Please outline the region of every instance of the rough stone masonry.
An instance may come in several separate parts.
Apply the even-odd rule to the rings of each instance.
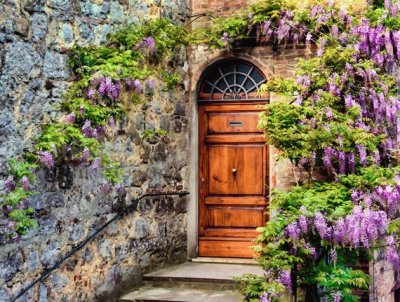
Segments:
[[[36,188],[40,193],[29,201],[39,222],[39,227],[23,237],[19,244],[0,242],[0,301],[8,301],[27,285],[44,270],[50,267],[76,244],[115,215],[123,203],[146,192],[182,190],[186,188],[188,139],[186,130],[188,122],[187,94],[182,87],[175,92],[163,92],[148,103],[138,106],[130,105],[129,113],[109,134],[105,147],[113,159],[123,163],[124,171],[123,183],[129,190],[125,201],[106,198],[98,193],[99,182],[98,175],[84,167],[72,166],[60,168],[53,173],[40,171],[40,186]],[[4,185],[6,161],[30,147],[44,123],[59,118],[55,105],[59,103],[72,80],[69,68],[67,51],[74,45],[96,45],[104,41],[108,33],[124,24],[162,16],[183,20],[188,13],[188,4],[182,0],[4,0],[0,4],[0,197],[5,191]],[[19,301],[113,301],[119,292],[138,282],[143,272],[168,262],[186,259],[186,204],[184,199],[143,199],[138,206],[138,211],[123,218],[109,227],[95,240],[59,268],[44,282],[36,286]],[[168,137],[156,137],[144,142],[140,137],[140,131],[153,127],[170,131]],[[183,52],[178,62],[184,74],[186,58]]]

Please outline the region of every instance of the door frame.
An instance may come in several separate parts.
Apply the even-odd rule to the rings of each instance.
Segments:
[[[189,155],[188,187],[190,192],[187,210],[187,258],[198,258],[198,229],[199,221],[198,204],[199,198],[198,194],[199,164],[198,165],[199,157],[199,128],[198,130],[199,122],[199,105],[205,101],[199,100],[199,88],[206,70],[211,66],[222,60],[229,59],[237,59],[245,61],[252,64],[261,70],[264,75],[268,78],[272,77],[274,73],[272,65],[265,61],[261,61],[250,54],[246,52],[239,52],[234,54],[223,51],[217,51],[211,55],[208,53],[204,56],[195,64],[189,64],[189,74],[190,74],[188,86],[189,96],[189,121],[188,125]],[[269,146],[268,152],[269,172],[269,192],[273,184],[273,172],[274,166],[271,159],[272,155],[272,150]],[[261,100],[269,104],[271,100],[269,97]]]
[[[202,204],[201,199],[205,192],[202,192],[201,179],[202,177],[207,179],[206,170],[208,173],[206,166],[208,163],[207,152],[205,152],[206,146],[204,141],[206,134],[207,120],[204,121],[203,115],[205,115],[207,111],[203,109],[206,106],[216,107],[221,107],[233,105],[241,105],[245,106],[247,105],[260,106],[260,112],[262,111],[262,107],[269,103],[269,99],[261,99],[263,100],[235,101],[203,101],[199,100],[197,103],[196,113],[197,133],[197,152],[196,175],[197,179],[195,179],[196,185],[196,237],[196,256],[199,256],[199,251],[198,249],[200,240],[199,235],[201,233],[200,216],[204,210],[204,204]],[[270,149],[267,144],[265,147],[265,155],[264,167],[263,167],[265,175],[264,181],[267,188],[263,188],[265,198],[267,199],[267,203],[266,208],[268,208],[270,200],[269,197],[270,193],[271,175],[271,170]],[[263,225],[269,220],[269,214],[265,212],[263,219]],[[248,111],[253,111],[253,108],[249,108]],[[224,113],[224,110],[220,111]]]

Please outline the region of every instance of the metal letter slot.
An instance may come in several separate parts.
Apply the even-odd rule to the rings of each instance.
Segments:
[[[241,121],[229,121],[229,126],[232,127],[241,127],[243,126],[243,122]]]

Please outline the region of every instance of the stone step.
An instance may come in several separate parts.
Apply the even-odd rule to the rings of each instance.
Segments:
[[[255,274],[263,277],[263,271],[261,267],[253,265],[243,264],[212,263],[187,262],[182,264],[164,268],[148,274],[144,276],[144,281],[163,281],[198,282],[221,283],[234,284],[233,277],[238,277],[244,274],[249,273]]]
[[[239,277],[244,274],[250,273],[262,276],[264,271],[258,266],[246,264],[211,263],[197,262],[187,262],[185,263],[164,268],[148,274],[143,277],[144,283],[143,287],[122,297],[120,301],[162,302],[184,302],[188,301],[193,302],[240,302],[243,298],[240,294],[234,291],[235,284],[232,277]]]
[[[221,291],[201,289],[191,289],[173,288],[151,287],[143,287],[143,288],[128,294],[122,297],[119,301],[126,302],[130,301],[139,302],[239,302],[243,300],[243,298],[240,294],[233,291]]]

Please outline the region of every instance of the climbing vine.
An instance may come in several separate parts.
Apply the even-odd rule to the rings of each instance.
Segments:
[[[118,162],[113,162],[102,148],[102,142],[106,137],[107,131],[115,126],[116,121],[126,114],[122,100],[128,97],[132,103],[139,103],[147,100],[158,90],[163,89],[170,90],[183,80],[174,71],[174,56],[189,43],[189,35],[184,27],[166,19],[157,19],[141,25],[130,25],[109,36],[107,44],[97,47],[76,48],[71,51],[70,64],[76,79],[67,92],[60,108],[64,114],[59,120],[43,126],[42,134],[35,141],[32,149],[9,162],[9,174],[5,183],[8,192],[2,198],[3,214],[9,222],[4,227],[4,231],[10,239],[16,241],[30,229],[36,226],[33,210],[27,207],[27,198],[38,193],[33,190],[37,181],[35,173],[38,169],[52,170],[59,166],[72,163],[86,166],[94,172],[101,172],[103,180],[100,190],[105,194],[109,194],[113,188],[119,196],[125,195],[125,188],[120,184],[121,170]],[[166,135],[165,131],[157,130],[143,132],[144,139],[156,134]]]
[[[269,43],[277,46],[288,43],[310,46],[315,52],[312,58],[298,61],[295,78],[274,78],[261,88],[261,93],[268,91],[279,94],[280,100],[267,106],[259,124],[268,134],[269,143],[280,149],[280,157],[289,159],[300,169],[308,172],[310,178],[287,192],[275,192],[272,197],[271,218],[266,227],[260,228],[261,235],[257,238],[259,259],[265,270],[265,277],[249,275],[239,280],[247,301],[273,302],[289,288],[296,297],[299,288],[303,289],[305,301],[358,301],[355,290],[368,289],[369,277],[365,272],[353,269],[360,257],[368,260],[376,249],[383,250],[385,257],[397,270],[400,265],[398,249],[400,191],[399,162],[400,149],[399,88],[396,74],[400,57],[399,4],[387,0],[382,7],[366,12],[352,13],[336,7],[334,1],[298,9],[285,0],[258,3],[246,14],[234,16],[225,23],[210,30],[210,42],[217,46],[234,47],[236,40],[253,35],[260,45]]]
[[[239,40],[253,37],[259,45],[308,44],[315,52],[313,58],[299,61],[294,79],[272,79],[261,89],[282,95],[280,101],[267,106],[267,112],[261,119],[260,126],[268,132],[269,142],[280,150],[282,158],[288,158],[297,166],[309,173],[309,180],[288,191],[274,193],[271,219],[266,227],[260,229],[257,250],[266,275],[262,278],[249,275],[239,281],[248,301],[273,302],[289,288],[296,294],[298,286],[305,291],[305,301],[318,301],[322,297],[327,301],[357,301],[354,289],[367,289],[369,281],[366,273],[352,268],[359,258],[371,256],[374,249],[383,249],[385,256],[398,269],[400,265],[400,258],[397,251],[399,230],[400,174],[398,166],[400,146],[399,89],[395,75],[400,57],[400,23],[398,3],[387,1],[379,8],[366,12],[352,13],[336,7],[334,1],[301,8],[286,0],[260,1],[242,14],[226,18],[216,19],[211,27],[190,34],[184,27],[163,19],[149,22],[141,26],[131,25],[110,36],[105,46],[74,49],[71,56],[71,67],[77,79],[69,89],[60,108],[64,115],[59,121],[44,126],[42,134],[36,139],[33,149],[9,163],[9,175],[6,181],[7,193],[3,198],[3,213],[10,221],[6,227],[10,238],[16,240],[36,224],[32,217],[33,211],[26,206],[26,199],[34,194],[35,172],[39,168],[51,169],[69,163],[76,163],[87,166],[94,171],[101,170],[104,180],[100,190],[107,195],[113,187],[122,196],[125,190],[120,184],[121,169],[100,147],[107,131],[125,114],[122,98],[128,97],[134,104],[152,96],[157,89],[172,89],[182,79],[169,67],[179,49],[193,43],[206,43],[213,47],[233,48]],[[156,80],[161,76],[164,86]]]

